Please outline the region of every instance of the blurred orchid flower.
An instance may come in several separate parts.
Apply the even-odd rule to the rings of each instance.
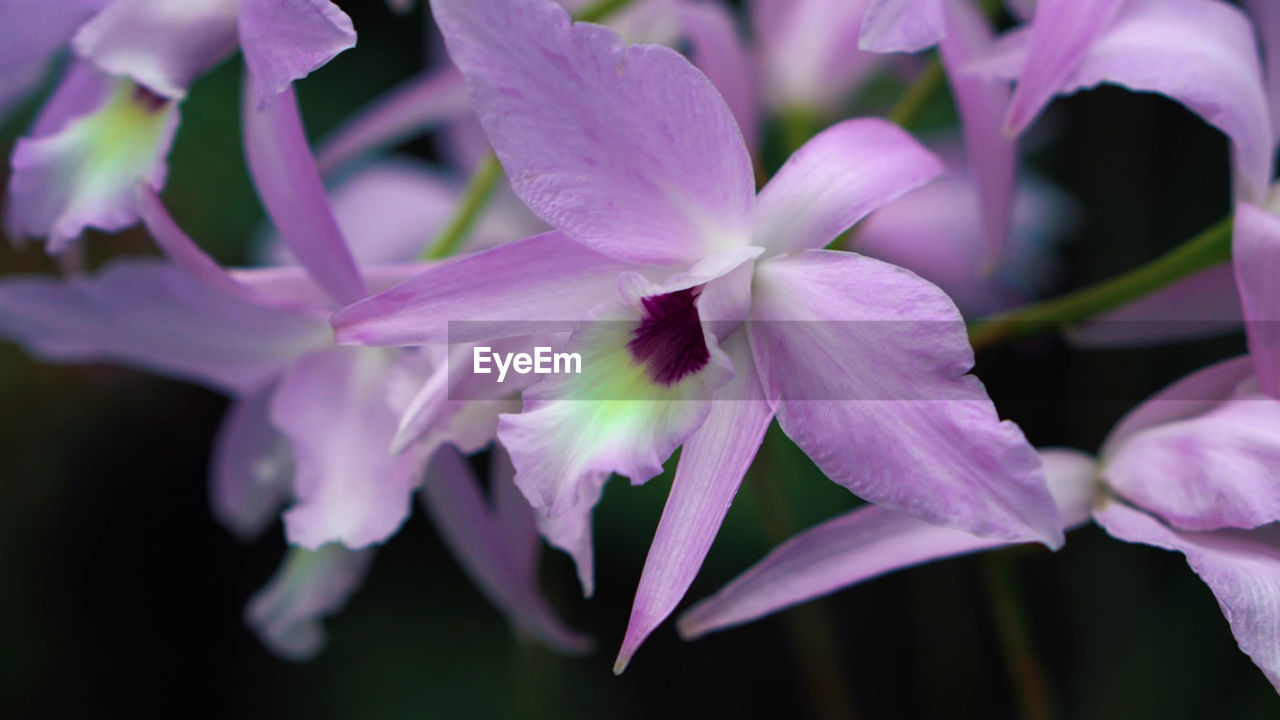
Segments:
[[[1096,461],[1081,452],[1064,450],[1042,450],[1048,479],[1067,531],[1091,518],[1115,538],[1182,552],[1216,597],[1240,646],[1280,691],[1280,488],[1273,479],[1280,458],[1280,296],[1271,280],[1280,266],[1280,217],[1243,203],[1237,209],[1234,260],[1250,344],[1250,355],[1220,363],[1187,376],[1146,401],[1123,419],[1109,435]],[[691,608],[678,621],[686,639],[747,621],[905,567],[1007,545],[877,507],[863,507],[804,531],[777,548],[712,597]]]
[[[241,47],[260,105],[356,42],[349,17],[327,0],[112,0],[59,2],[35,12],[36,3],[8,0],[0,3],[0,48],[12,48],[24,54],[0,65],[0,110],[36,82],[51,58],[69,42],[77,57],[26,138],[20,139],[13,155],[6,223],[14,236],[48,237],[48,251],[59,254],[88,227],[116,232],[140,220],[133,189],[142,182],[156,192],[164,187],[167,157],[178,123],[177,107],[192,81]],[[11,51],[0,50],[0,61]]]
[[[679,55],[661,46],[627,46],[608,28],[572,22],[562,7],[538,0],[442,0],[432,5],[454,62],[467,79],[473,105],[520,198],[555,230],[429,269],[419,277],[345,309],[333,317],[340,342],[396,346],[474,341],[520,333],[530,320],[578,323],[568,345],[583,354],[583,375],[548,376],[525,392],[523,413],[502,416],[498,435],[517,467],[516,484],[554,527],[547,538],[574,552],[588,592],[589,513],[605,478],[614,471],[640,484],[660,472],[665,458],[684,444],[672,491],[650,552],[616,670],[620,672],[641,642],[673,609],[696,573],[772,417],[835,481],[873,501],[934,521],[997,537],[1061,543],[1060,525],[1037,457],[1016,426],[1001,420],[970,368],[973,358],[959,313],[940,290],[906,271],[859,255],[818,250],[871,210],[940,174],[939,161],[898,127],[879,120],[849,120],[820,133],[794,155],[756,198],[748,152],[730,110],[708,80]],[[448,320],[488,321],[460,333]]]
[[[206,255],[176,225],[150,187],[137,190],[141,216],[170,262],[151,259],[117,260],[96,276],[67,279],[19,278],[0,281],[0,332],[45,358],[67,362],[113,361],[189,380],[232,394],[234,400],[216,439],[211,496],[216,516],[239,537],[261,534],[283,505],[286,539],[294,546],[277,576],[250,604],[246,616],[267,644],[288,657],[306,657],[318,651],[323,636],[316,619],[336,611],[362,579],[373,546],[390,538],[409,514],[411,497],[434,455],[428,505],[454,500],[471,504],[437,526],[470,574],[520,630],[568,652],[586,649],[583,639],[562,627],[537,596],[530,540],[515,527],[534,526],[532,509],[520,520],[507,499],[491,514],[466,467],[435,452],[448,443],[471,453],[491,443],[502,403],[444,404],[431,413],[430,441],[392,455],[402,415],[416,401],[419,388],[441,372],[442,358],[429,350],[402,350],[334,347],[327,317],[334,306],[417,274],[425,266],[411,261],[421,252],[398,236],[368,232],[355,236],[360,251],[353,253],[329,204],[305,138],[291,89],[260,107],[244,104],[246,147],[253,180],[296,265],[227,271]],[[346,202],[339,209],[362,216],[404,211],[398,195],[377,208]],[[400,221],[426,223],[415,233],[424,244],[440,216],[405,213]]]

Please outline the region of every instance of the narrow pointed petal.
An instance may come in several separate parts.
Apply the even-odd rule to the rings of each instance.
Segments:
[[[751,22],[758,48],[762,87],[768,106],[774,110],[798,109],[834,114],[846,102],[856,86],[883,62],[883,58],[850,47],[850,38],[859,33],[867,7],[867,0],[754,0],[749,4]]]
[[[661,46],[625,46],[612,30],[586,23],[571,24],[567,11],[548,0],[437,0],[431,5],[453,60],[467,78],[472,103],[517,195],[542,219],[568,236],[616,258],[661,264],[691,262],[714,250],[746,241],[754,184],[751,162],[733,115],[711,82],[678,53]]]
[[[57,12],[51,12],[43,3],[8,0],[0,3],[0,69],[0,117],[5,117],[13,106],[27,93],[33,90],[47,71],[53,58],[70,40],[78,28],[100,11],[110,0],[70,0],[60,3]]]
[[[702,564],[772,419],[772,412],[764,397],[744,333],[738,333],[724,345],[735,365],[735,378],[718,392],[709,415],[700,429],[685,442],[673,483],[641,575],[627,630],[614,666],[614,673],[621,673],[646,637],[670,615],[687,591]]]
[[[1280,5],[1270,0],[1244,0],[1244,6],[1250,15],[1261,39],[1264,59],[1268,98],[1270,103],[1273,128],[1277,142],[1280,143]]]
[[[917,52],[938,43],[946,33],[944,0],[870,0],[859,38],[858,48],[862,50],[881,53],[894,52]]]
[[[1075,346],[1090,348],[1140,346],[1197,339],[1237,332],[1243,323],[1243,313],[1233,268],[1230,263],[1223,263],[1195,273],[1138,300],[1067,331],[1066,337]]]
[[[952,302],[934,286],[903,269],[850,253],[808,251],[761,262],[757,269],[751,322],[747,326],[765,390],[782,428],[832,480],[870,501],[935,523],[998,539],[1042,542],[1053,548],[1063,543],[1058,513],[1044,485],[1042,463],[1016,424],[1000,420],[980,381],[968,373],[974,361],[963,321]]]
[[[353,258],[336,223],[304,132],[294,94],[288,87],[259,108],[247,99],[253,83],[246,82],[246,99],[242,108],[245,152],[253,182],[274,225],[300,262],[339,303],[348,304],[366,296],[366,290]]]
[[[1015,139],[1006,136],[1001,132],[1002,117],[1009,104],[1011,93],[1007,83],[964,73],[962,69],[966,64],[990,51],[992,43],[991,31],[987,21],[976,8],[967,3],[952,2],[946,10],[947,35],[940,47],[941,56],[958,109],[964,136],[968,171],[976,183],[980,202],[982,231],[985,248],[982,265],[989,269],[1002,258],[1008,240],[1013,204],[1017,154]]]
[[[419,483],[423,460],[414,452],[394,456],[387,451],[396,430],[397,417],[386,398],[386,378],[395,354],[389,351],[354,348],[332,348],[318,351],[302,359],[284,375],[271,404],[271,420],[291,441],[296,470],[294,481],[295,504],[283,515],[289,542],[314,550],[329,542],[339,542],[353,549],[384,541],[397,530],[408,514],[411,494]]]
[[[260,109],[270,101],[273,95],[284,92],[292,83],[324,65],[336,55],[355,46],[356,34],[349,17],[329,0],[239,0],[239,42],[255,89],[254,100]]]
[[[1098,39],[1111,25],[1127,0],[1039,0],[1031,27],[1030,49],[1018,78],[1018,82],[1004,122],[1008,134],[1019,134],[1025,130],[1072,75]]]
[[[437,452],[429,465],[423,487],[424,505],[443,541],[449,547],[467,574],[493,605],[505,615],[519,633],[532,637],[561,652],[576,654],[588,651],[592,645],[590,639],[565,627],[538,590],[534,568],[528,563],[537,557],[528,553],[529,540],[536,539],[533,511],[526,503],[523,509],[529,520],[520,524],[528,533],[527,537],[507,537],[501,519],[490,509],[470,468],[456,451],[446,447]],[[508,475],[490,478],[496,496],[498,484],[512,485],[512,475]]]
[[[756,148],[758,143],[760,110],[753,63],[746,46],[736,27],[735,19],[728,9],[721,4],[683,1],[677,3],[675,9],[690,47],[689,56],[692,63],[703,72],[721,94],[741,129],[747,148]]]
[[[530,323],[580,320],[590,308],[611,297],[616,297],[617,275],[638,266],[608,258],[554,231],[517,241],[436,266],[414,278],[334,314],[333,323],[339,343],[396,346],[480,340],[530,333]],[[449,321],[468,321],[456,327],[450,336]]]
[[[0,335],[17,342],[39,357],[56,362],[112,362],[204,384],[233,393],[250,392],[270,380],[300,356],[327,342],[329,334],[323,315],[260,306],[193,281],[188,274],[171,265],[148,260],[117,261],[95,275],[62,280],[44,277],[12,276],[0,283]]]
[[[73,65],[62,82],[68,93],[58,92],[37,122],[33,135],[19,139],[12,156],[6,211],[8,225],[18,234],[48,238],[48,251],[59,254],[88,227],[110,232],[121,230],[139,221],[136,190],[140,184],[157,191],[163,187],[167,174],[166,158],[179,122],[176,104],[162,100],[128,80],[109,78],[85,64]]]
[[[1275,480],[1275,469],[1280,466],[1280,401],[1254,393],[1237,395],[1202,414],[1153,426],[1129,436],[1108,459],[1103,474],[1105,481],[1119,494],[1176,527],[1198,532],[1227,527],[1252,528],[1280,520],[1280,485]]]
[[[463,77],[453,67],[447,66],[406,81],[371,103],[348,120],[321,143],[317,158],[321,172],[327,174],[360,156],[390,147],[449,119],[463,116],[469,109]]]
[[[269,403],[276,386],[272,384],[233,401],[224,417],[215,440],[211,475],[210,502],[213,513],[220,523],[240,539],[250,540],[259,536],[272,522],[290,498],[293,467],[287,439],[270,424]]]
[[[777,611],[886,574],[925,563],[1009,545],[1006,541],[976,536],[963,531],[927,523],[914,517],[877,506],[864,506],[795,535],[711,597],[702,601],[681,616],[678,622],[679,632],[687,641],[711,632],[749,622]],[[1091,457],[1076,450],[1042,450],[1048,483],[1064,519],[1064,530],[1088,521],[1095,487],[1095,464]]]
[[[1280,615],[1280,541],[1275,526],[1252,531],[1222,531],[1211,533],[1180,532],[1164,525],[1149,515],[1113,499],[1095,513],[1095,520],[1112,536],[1125,541],[1145,544],[1183,554],[1191,568],[1212,591],[1240,648],[1262,671],[1274,688],[1280,691],[1280,625],[1275,621]]]
[[[1266,210],[1246,203],[1239,203],[1236,209],[1233,240],[1233,262],[1243,310],[1250,354],[1253,358],[1262,392],[1276,398],[1280,398],[1280,292],[1275,279],[1280,276],[1280,219]]]
[[[794,153],[761,191],[753,218],[753,244],[765,247],[772,253],[822,248],[855,223],[876,209],[939,176],[944,170],[941,161],[897,125],[878,119],[869,118],[845,121],[822,131]]]
[[[72,44],[79,55],[94,62],[102,71],[112,75],[128,77],[156,94],[173,99],[183,98],[192,81],[235,51],[238,4],[233,0],[186,0],[176,3],[171,0],[115,0],[76,33]]]
[[[337,613],[363,581],[373,557],[373,550],[353,551],[338,545],[328,545],[313,552],[300,548],[290,548],[280,568],[267,584],[250,599],[245,612],[246,620],[266,646],[285,659],[303,661],[316,657],[328,638],[319,620]]]

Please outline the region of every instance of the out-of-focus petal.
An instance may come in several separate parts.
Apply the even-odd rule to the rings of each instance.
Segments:
[[[677,625],[683,638],[692,639],[717,630],[748,622],[785,608],[896,571],[929,562],[1008,545],[1006,541],[979,537],[956,529],[930,524],[914,517],[875,506],[864,506],[804,531],[783,543],[713,596],[700,602],[680,617]],[[1064,530],[1088,521],[1093,500],[1095,463],[1089,455],[1074,450],[1054,449],[1041,451],[1049,486],[1064,520]]]
[[[878,119],[868,118],[845,121],[822,131],[794,153],[761,191],[753,218],[752,244],[768,248],[772,254],[824,247],[845,230],[874,210],[940,175],[944,170],[942,162],[897,125]]]
[[[1280,614],[1280,541],[1275,526],[1252,531],[1222,531],[1210,533],[1179,532],[1164,525],[1154,518],[1119,501],[1110,501],[1095,513],[1095,520],[1112,536],[1125,541],[1145,544],[1183,554],[1191,568],[1212,591],[1242,651],[1250,657],[1276,689],[1280,691],[1280,625],[1275,621]]]
[[[873,52],[917,52],[938,43],[943,37],[946,31],[944,0],[870,0],[862,26],[858,45],[860,49]]]
[[[783,429],[831,479],[868,500],[923,519],[996,539],[1041,542],[1055,548],[1063,541],[1057,511],[1044,485],[1042,463],[1016,424],[1000,420],[980,381],[968,373],[974,361],[963,322],[953,303],[934,286],[903,269],[850,253],[808,251],[765,261],[757,266],[749,334],[765,390]]]
[[[191,276],[170,264],[146,260],[116,261],[97,274],[64,280],[27,276],[9,277],[0,283],[0,335],[10,338],[44,359],[62,362],[114,362],[205,384],[234,393],[250,392],[270,380],[301,355],[328,342],[329,333],[323,316],[256,305],[192,280]]]
[[[1095,348],[1137,346],[1199,339],[1238,331],[1244,319],[1231,263],[1223,263],[1195,273],[1137,300],[1067,331],[1066,336],[1071,343],[1080,347]]]
[[[704,424],[685,442],[673,483],[641,575],[627,630],[613,670],[620,674],[648,635],[669,616],[686,593],[703,562],[771,421],[773,413],[764,398],[745,334],[739,332],[726,342],[725,350],[735,364],[735,378],[718,391]]]
[[[1189,418],[1165,422],[1130,435],[1106,461],[1102,477],[1117,493],[1177,527],[1198,532],[1226,527],[1251,528],[1280,520],[1280,483],[1276,483],[1276,468],[1280,466],[1280,401],[1254,393],[1241,393],[1208,411]]]
[[[233,401],[223,419],[215,441],[211,473],[210,500],[213,513],[222,525],[242,539],[253,539],[264,531],[291,497],[292,461],[287,440],[270,423],[269,404],[276,385],[272,384]]]
[[[637,266],[609,258],[554,231],[497,247],[436,266],[417,277],[336,313],[332,319],[340,343],[399,346],[432,343],[463,342],[530,333],[530,323],[568,321],[567,330],[592,307],[616,294],[617,274]],[[451,337],[449,321],[464,321],[454,326]]]
[[[374,550],[354,551],[333,543],[315,551],[291,547],[280,568],[267,584],[250,599],[245,612],[246,621],[272,651],[289,660],[302,661],[313,658],[324,647],[327,637],[320,620],[338,612],[363,581],[373,557]]]
[[[1261,40],[1265,66],[1265,71],[1273,128],[1277,142],[1280,142],[1280,3],[1276,3],[1271,0],[1244,0],[1244,6],[1251,16]]]
[[[964,136],[968,172],[975,180],[980,202],[981,226],[986,248],[980,260],[987,269],[994,266],[1003,256],[1010,230],[1016,168],[1016,141],[1001,132],[1002,117],[1010,101],[1011,92],[1006,82],[985,79],[962,71],[965,65],[988,52],[992,43],[991,31],[987,21],[976,8],[965,2],[951,2],[946,9],[946,37],[940,45],[941,56],[959,112]]]
[[[523,509],[530,521],[520,525],[528,531],[528,538],[508,538],[499,518],[487,502],[469,466],[454,449],[446,447],[437,452],[428,467],[422,493],[424,505],[442,539],[480,590],[508,619],[519,633],[532,637],[561,652],[582,654],[591,648],[591,639],[566,628],[537,589],[536,564],[536,556],[528,553],[528,541],[536,538],[532,509],[526,504]],[[507,474],[490,478],[495,496],[499,485],[512,485],[512,476]]]
[[[19,139],[11,159],[12,175],[9,180],[6,221],[16,234],[48,238],[48,252],[59,253],[88,227],[114,232],[134,224],[139,218],[135,192],[140,183],[158,191],[164,184],[167,173],[166,157],[178,125],[177,105],[158,97],[128,80],[109,78],[84,64],[71,67],[63,84],[75,87],[78,95],[102,100],[75,117],[62,114],[77,103],[69,99],[51,104],[36,124],[36,134]]]
[[[104,7],[110,0],[68,0],[60,2],[56,11],[50,11],[46,4],[29,0],[0,0],[0,118],[4,117],[16,102],[39,82],[56,52],[69,41],[78,28]]]
[[[453,60],[467,78],[472,103],[516,193],[539,217],[568,236],[618,258],[657,263],[690,262],[723,247],[745,243],[754,190],[751,162],[733,115],[711,82],[678,53],[656,45],[624,46],[614,31],[588,23],[571,24],[568,12],[548,0],[438,0],[431,5]]]
[[[1240,295],[1249,347],[1257,372],[1261,391],[1280,400],[1280,285],[1277,280],[1280,275],[1280,218],[1261,208],[1245,203],[1238,203],[1235,214],[1233,241],[1233,264]]]
[[[1076,70],[1095,43],[1108,29],[1128,0],[1039,0],[1030,33],[1029,51],[1018,78],[1018,83],[1004,121],[1005,129],[1011,134],[1021,133],[1060,90]]]
[[[365,107],[344,123],[321,143],[317,156],[319,169],[326,174],[361,155],[391,146],[446,120],[464,115],[469,109],[463,78],[453,67],[448,66],[405,81]]]
[[[883,59],[871,53],[862,52],[851,46],[850,39],[859,33],[868,3],[864,0],[754,0],[750,4],[752,25],[760,52],[759,62],[766,102],[774,109],[797,108],[833,112],[847,99],[859,82],[879,66]]]
[[[349,17],[337,6],[328,0],[239,0],[239,42],[255,89],[253,99],[260,108],[264,107],[274,94],[282,93],[295,81],[324,65],[336,55],[355,46],[356,34]]]
[[[304,357],[284,375],[271,404],[271,421],[290,439],[296,468],[294,483],[295,504],[283,515],[289,542],[314,550],[329,542],[339,542],[353,549],[381,542],[394,533],[409,514],[411,493],[419,483],[423,460],[416,452],[392,455],[388,451],[398,419],[387,400],[385,382],[394,357],[393,351],[358,348],[328,348]]]
[[[113,0],[104,10],[78,30],[73,40],[73,46],[78,54],[90,60],[105,73],[128,77],[152,92],[167,98],[181,99],[194,79],[235,51],[238,5],[235,0]],[[50,13],[62,12],[51,8]]]
[[[242,109],[245,151],[254,185],[275,226],[300,262],[339,303],[348,304],[364,297],[366,293],[364,284],[335,219],[304,133],[295,96],[290,88],[270,97],[258,108],[247,98],[253,82],[245,82],[246,98]]]

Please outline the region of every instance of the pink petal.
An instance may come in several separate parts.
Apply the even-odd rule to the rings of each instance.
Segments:
[[[867,118],[845,121],[822,131],[794,153],[761,191],[753,218],[753,244],[763,246],[776,253],[812,248],[822,248],[867,214],[943,173],[942,163],[904,130],[884,120]]]
[[[287,86],[257,109],[246,97],[253,83],[247,82],[243,114],[245,151],[254,185],[275,226],[301,263],[338,302],[348,304],[366,296],[365,287],[351,254],[337,225],[304,133],[294,92]]]
[[[249,540],[257,537],[267,528],[290,498],[293,468],[287,440],[269,422],[269,404],[276,387],[272,384],[233,401],[221,423],[214,447],[210,497],[212,512],[221,524],[241,539]]]
[[[326,635],[319,619],[338,613],[363,581],[373,557],[373,550],[353,551],[338,545],[328,545],[314,552],[299,548],[290,548],[280,568],[267,584],[250,599],[245,611],[246,622],[253,628],[265,645],[285,659],[297,661],[309,660],[319,653],[326,641]]]
[[[1091,348],[1138,346],[1210,337],[1237,331],[1244,320],[1233,269],[1230,263],[1223,263],[1197,272],[1131,303],[1069,330],[1066,337],[1074,345]]]
[[[518,523],[526,535],[519,537],[509,536],[501,518],[490,507],[470,468],[459,454],[451,448],[442,448],[430,462],[423,487],[424,506],[445,543],[480,590],[508,619],[519,633],[536,639],[561,652],[578,654],[590,650],[592,640],[565,627],[537,588],[536,554],[528,552],[536,537],[532,509],[525,503],[522,510],[527,519]],[[499,486],[514,487],[510,473],[490,478],[494,495]]]
[[[1242,651],[1250,657],[1276,689],[1280,691],[1280,625],[1275,621],[1280,614],[1280,541],[1273,527],[1250,531],[1222,531],[1211,533],[1180,532],[1164,525],[1154,518],[1119,501],[1110,501],[1094,514],[1096,521],[1113,536],[1124,541],[1141,543],[1184,554],[1190,567],[1212,591]]]
[[[438,0],[431,5],[453,60],[467,78],[472,102],[518,196],[546,223],[603,253],[630,260],[657,263],[692,262],[715,248],[745,242],[754,187],[751,162],[733,115],[710,81],[676,52],[660,46],[625,47],[613,31],[587,23],[571,24],[567,11],[548,0]]]
[[[398,418],[386,399],[386,380],[395,354],[391,351],[356,348],[334,348],[317,351],[302,359],[284,375],[271,404],[272,423],[291,440],[296,469],[294,481],[295,504],[283,515],[289,542],[314,550],[331,541],[356,549],[381,542],[394,534],[409,513],[410,496],[419,482],[423,461],[416,452],[393,456],[388,451]]]
[[[681,616],[677,625],[683,638],[690,639],[731,626],[748,622],[783,609],[892,572],[922,564],[1008,545],[1006,541],[975,536],[960,530],[930,524],[914,517],[877,506],[864,506],[804,531],[783,543],[713,596],[702,601]],[[1094,461],[1086,454],[1071,450],[1041,450],[1049,485],[1064,520],[1064,529],[1070,529],[1088,521],[1095,488]]]
[[[851,253],[808,251],[767,260],[758,266],[754,287],[755,303],[748,329],[765,390],[783,429],[831,479],[868,500],[928,521],[1003,540],[1036,540],[1056,548],[1063,540],[1057,512],[1044,486],[1042,464],[1016,425],[1000,420],[979,379],[967,374],[974,362],[963,321],[952,303],[941,291],[907,271]]]
[[[239,0],[239,40],[255,90],[254,99],[260,110],[270,101],[272,95],[284,92],[295,81],[324,65],[336,55],[355,46],[356,35],[349,17],[329,0]]]
[[[870,0],[862,27],[858,45],[861,50],[883,53],[890,52],[917,52],[938,43],[945,34],[945,19],[944,0]]]
[[[755,456],[773,414],[763,395],[745,336],[739,332],[724,347],[734,362],[736,378],[720,390],[705,423],[685,442],[673,484],[641,574],[627,630],[614,667],[615,673],[621,673],[646,637],[669,616],[686,593],[705,558],[747,470]]]
[[[1275,280],[1280,274],[1280,219],[1264,209],[1241,202],[1236,208],[1233,239],[1233,264],[1241,298],[1250,353],[1253,357],[1262,391],[1280,399],[1280,291]]]
[[[335,313],[333,321],[339,343],[400,346],[419,344],[484,340],[507,335],[527,335],[533,326],[561,321],[577,321],[602,300],[616,296],[617,274],[637,267],[605,256],[552,231],[439,265],[404,283]],[[456,323],[450,336],[449,321],[467,321]]]
[[[76,32],[73,45],[78,54],[92,61],[106,74],[129,77],[158,95],[175,99],[184,97],[187,89],[196,78],[236,50],[237,2],[225,0],[186,0],[176,3],[171,0],[113,0],[106,8]]]

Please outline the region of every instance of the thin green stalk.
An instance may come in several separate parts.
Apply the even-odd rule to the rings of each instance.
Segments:
[[[1113,278],[1059,297],[1002,313],[977,321],[970,326],[970,340],[976,351],[1089,319],[1157,291],[1200,270],[1228,261],[1231,255],[1232,219],[1227,218],[1202,232],[1171,251],[1139,267]]]
[[[422,257],[429,260],[439,259],[451,256],[456,253],[476,224],[482,212],[492,198],[502,174],[501,164],[493,153],[489,153],[469,180],[454,215],[449,222],[429,245]]]

